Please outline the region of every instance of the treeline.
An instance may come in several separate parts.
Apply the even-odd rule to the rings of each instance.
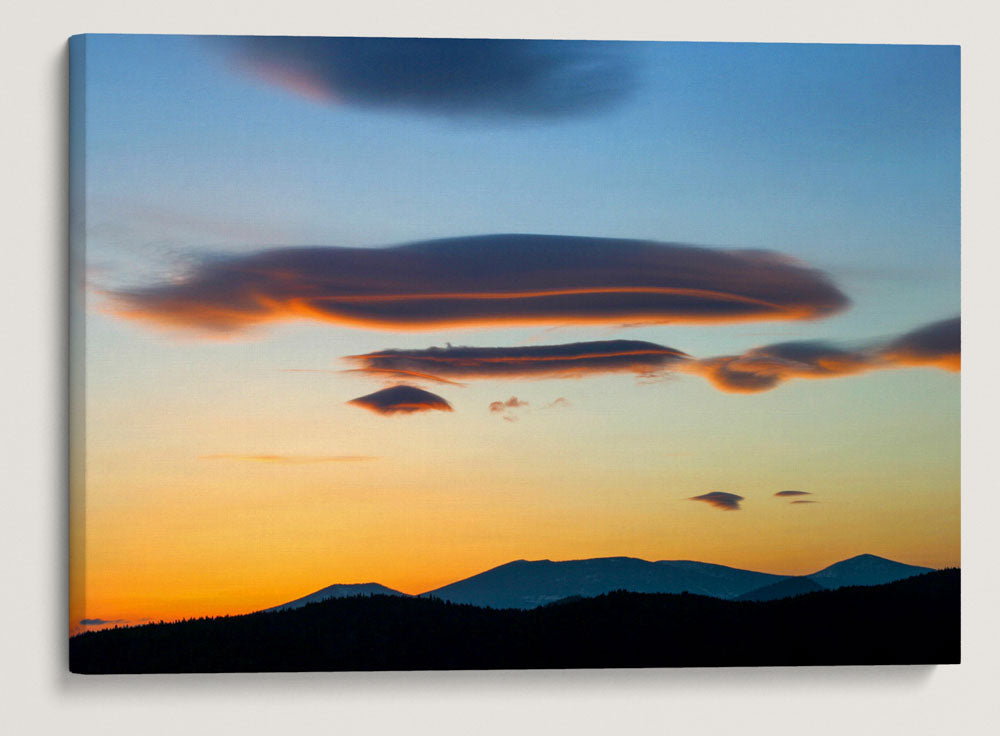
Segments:
[[[570,600],[531,610],[497,610],[434,600],[383,595],[333,599],[288,611],[186,621],[84,633],[70,639],[70,670],[80,673],[111,673],[555,668],[958,663],[960,654],[960,571],[951,568],[880,586],[845,588],[767,602],[736,602],[701,596],[616,592],[592,598]]]

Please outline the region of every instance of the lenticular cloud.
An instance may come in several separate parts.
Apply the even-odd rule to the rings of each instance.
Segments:
[[[716,491],[703,494],[698,496],[692,497],[688,500],[701,501],[722,510],[741,510],[740,502],[744,500],[744,497],[732,493]]]
[[[869,371],[918,366],[932,367],[954,372],[960,371],[961,361],[961,332],[960,317],[955,317],[918,328],[893,339],[876,342],[863,349],[848,350],[820,341],[780,343],[752,349],[739,355],[720,356],[686,364],[686,369],[703,374],[716,387],[726,392],[751,393],[769,390],[792,378],[816,379],[840,377]]]
[[[556,345],[543,345],[508,347],[433,347],[421,350],[389,349],[373,353],[349,356],[345,359],[359,366],[356,370],[372,374],[421,376],[437,380],[449,378],[473,379],[498,378],[572,378],[595,374],[625,372],[643,375],[661,372],[680,362],[689,360],[689,356],[677,350],[645,341],[629,340],[580,342]]]
[[[623,53],[624,44],[570,41],[473,39],[313,37],[249,37],[233,39],[236,67],[263,81],[321,102],[377,109],[393,109],[441,116],[486,119],[548,119],[586,114],[618,103],[634,85],[634,65]]]
[[[381,415],[408,414],[435,410],[449,412],[453,411],[451,405],[443,398],[430,392],[414,387],[406,385],[398,385],[375,392],[352,400],[347,403],[362,407]]]
[[[846,307],[847,298],[820,272],[776,254],[763,251],[718,249],[644,241],[545,235],[494,235],[429,241],[381,248],[303,247],[276,249],[204,261],[179,280],[110,292],[109,310],[123,318],[223,335],[270,322],[306,319],[360,327],[414,330],[460,325],[675,323],[721,323],[758,320],[810,319],[826,316]]]

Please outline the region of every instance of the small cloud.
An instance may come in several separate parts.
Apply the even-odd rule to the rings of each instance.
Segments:
[[[740,510],[740,502],[746,499],[741,496],[726,492],[711,492],[688,499],[692,500],[705,502],[717,508],[725,510]]]
[[[495,401],[490,403],[489,408],[489,412],[497,414],[501,414],[506,421],[517,421],[517,417],[510,412],[518,409],[529,406],[529,403],[521,400],[515,396],[511,396],[507,401]]]
[[[79,625],[84,626],[101,626],[122,623],[127,623],[127,620],[123,619],[106,620],[99,618],[84,618],[80,620]]]
[[[793,490],[784,490],[775,493],[774,496],[779,497],[794,497],[798,496],[811,495],[811,493],[809,492]]]
[[[358,462],[379,459],[375,456],[353,455],[331,455],[327,456],[260,454],[209,454],[199,456],[199,459],[208,460],[226,460],[281,464],[299,464],[349,462]]]
[[[514,396],[512,396],[506,401],[493,401],[489,406],[490,411],[495,413],[502,412],[510,408],[518,408],[526,406],[529,406],[529,403],[521,400]]]
[[[357,398],[347,402],[383,415],[402,414],[408,414],[433,410],[449,412],[453,411],[451,405],[443,398],[427,391],[409,385],[399,385]]]
[[[813,500],[812,500],[796,500],[789,502],[792,504],[815,504],[820,502]]]
[[[558,397],[550,403],[546,405],[546,408],[567,408],[572,406],[572,403],[567,399],[563,397]]]

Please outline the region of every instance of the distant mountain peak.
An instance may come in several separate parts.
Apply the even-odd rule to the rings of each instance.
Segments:
[[[273,612],[298,608],[310,604],[333,598],[347,597],[365,595],[386,595],[405,596],[405,594],[377,583],[361,583],[333,584],[302,597],[286,603],[262,610],[265,612]]]
[[[645,593],[691,593],[726,599],[741,598],[760,600],[804,593],[816,589],[834,589],[842,587],[878,585],[929,572],[930,568],[909,565],[868,553],[864,553],[832,564],[810,575],[798,576],[779,575],[690,560],[659,560],[654,562],[629,556],[589,558],[555,561],[548,559],[510,561],[420,595],[493,608],[532,608],[572,597],[590,597],[618,590]],[[330,585],[306,596],[265,610],[274,611],[296,608],[330,598],[363,595],[406,595],[371,581],[367,583]]]
[[[575,596],[590,597],[618,590],[649,593],[674,593],[689,592],[727,599],[785,577],[704,563],[659,561],[653,562],[634,557],[618,556],[557,561],[548,560],[517,560],[428,592],[421,595],[462,603],[498,608],[532,608]]]
[[[933,571],[933,568],[910,565],[867,553],[840,561],[807,576],[827,588],[834,588],[855,585],[877,585]]]

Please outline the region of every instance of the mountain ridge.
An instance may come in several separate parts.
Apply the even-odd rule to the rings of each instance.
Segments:
[[[701,596],[618,592],[526,610],[498,610],[410,596],[373,595],[336,598],[292,610],[182,621],[82,633],[69,640],[70,671],[80,673],[233,672],[470,669],[888,664],[939,664],[960,662],[960,569],[945,569],[878,586],[852,586],[773,601],[743,602]]]
[[[647,560],[637,557],[619,556],[563,560],[539,559],[516,559],[414,596],[487,607],[528,609],[575,597],[591,597],[619,590],[641,593],[690,593],[731,600],[767,600],[798,595],[814,590],[833,589],[853,585],[877,585],[932,571],[932,568],[909,565],[867,553],[863,553],[831,564],[807,575],[781,575],[692,560]],[[409,595],[376,583],[331,585],[295,600],[263,610],[269,612],[302,606],[332,597],[379,594],[403,596]]]
[[[406,596],[406,594],[377,583],[370,582],[366,583],[346,584],[333,584],[309,594],[285,603],[262,610],[261,612],[267,613],[295,609],[309,604],[327,600],[333,598],[349,597],[365,595],[389,595]]]

